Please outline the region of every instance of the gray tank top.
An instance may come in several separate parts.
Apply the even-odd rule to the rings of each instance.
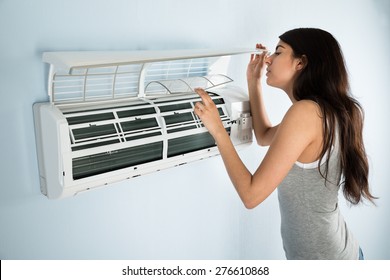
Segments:
[[[339,164],[339,154],[338,141],[336,138],[335,144],[330,155],[327,183],[318,170],[318,161],[313,163],[308,164],[296,163],[285,178],[278,188],[278,194],[281,216],[281,233],[283,241],[283,246],[287,259],[327,259],[331,260],[348,259],[358,259],[359,245],[348,228],[339,210],[338,203],[338,194],[341,175]],[[325,156],[321,166],[323,172],[325,168]]]

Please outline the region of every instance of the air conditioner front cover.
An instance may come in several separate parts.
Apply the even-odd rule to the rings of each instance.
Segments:
[[[104,61],[96,59],[96,64],[84,61],[85,66],[67,66],[63,62],[55,64],[53,57],[63,59],[62,53],[52,53],[43,55],[52,62],[49,78],[49,88],[50,102],[34,103],[34,113],[39,167],[42,193],[51,198],[63,198],[101,186],[217,155],[219,154],[214,140],[194,112],[194,105],[201,99],[194,92],[195,87],[205,87],[217,107],[222,121],[234,144],[239,148],[250,145],[252,141],[251,119],[247,94],[240,88],[227,84],[233,81],[224,74],[215,74],[211,70],[221,57],[204,55],[188,58],[181,56],[177,59],[171,53],[168,60],[161,61],[161,56],[151,55],[155,61],[146,60],[144,53],[143,61],[118,60],[118,54],[112,62],[107,57]],[[133,59],[139,57],[133,53]]]

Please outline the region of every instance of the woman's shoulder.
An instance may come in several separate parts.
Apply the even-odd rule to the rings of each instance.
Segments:
[[[285,117],[292,118],[297,118],[303,122],[313,120],[315,119],[320,120],[321,118],[321,109],[319,105],[315,102],[311,100],[301,100],[293,103],[293,104],[289,109],[287,112]]]
[[[296,109],[308,111],[315,111],[320,112],[320,107],[317,102],[307,99],[303,99],[305,100],[302,100],[294,102],[290,109]]]
[[[285,131],[287,136],[290,135],[292,138],[295,133],[301,135],[311,139],[312,141],[320,136],[322,132],[322,124],[323,120],[321,116],[321,110],[318,104],[312,101],[308,100],[301,100],[294,103],[289,109],[285,115],[280,125],[280,129]]]

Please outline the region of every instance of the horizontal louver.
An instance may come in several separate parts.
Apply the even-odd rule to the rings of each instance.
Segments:
[[[73,159],[73,179],[80,179],[91,176],[120,169],[134,166],[145,163],[162,159],[162,150],[163,146],[161,141],[156,143],[147,144],[140,146],[127,148],[118,150],[111,152],[101,153],[83,157]]]
[[[207,132],[203,133],[197,134],[172,139],[168,141],[168,157],[171,157],[187,153],[196,151],[202,149],[209,148],[215,146],[215,142],[212,136]]]

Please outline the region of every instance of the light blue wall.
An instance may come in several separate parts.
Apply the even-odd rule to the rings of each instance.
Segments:
[[[46,100],[47,67],[41,62],[42,51],[77,50],[123,50],[252,46],[257,42],[262,42],[274,49],[279,34],[294,27],[313,26],[327,29],[338,38],[343,48],[351,76],[352,88],[366,110],[365,140],[372,168],[370,181],[375,194],[381,197],[377,207],[365,206],[350,208],[341,202],[347,221],[363,247],[367,258],[378,259],[390,259],[390,246],[387,238],[390,234],[390,197],[388,163],[390,157],[388,145],[389,127],[389,87],[390,60],[389,17],[390,9],[388,0],[342,1],[338,0],[316,1],[301,0],[287,1],[240,0],[235,1],[183,0],[158,1],[154,0],[69,0],[65,1],[45,0],[28,1],[16,0],[0,0],[0,127],[1,131],[0,192],[0,259],[284,259],[279,231],[280,221],[276,193],[252,212],[244,209],[228,179],[219,157],[168,170],[120,183],[73,198],[51,202],[40,194],[39,187],[32,110],[32,103]],[[265,89],[271,120],[278,122],[289,105],[286,96],[275,89]],[[251,170],[255,170],[266,150],[254,146],[241,152],[242,158]],[[238,84],[245,86],[246,58],[236,62],[231,71]]]

